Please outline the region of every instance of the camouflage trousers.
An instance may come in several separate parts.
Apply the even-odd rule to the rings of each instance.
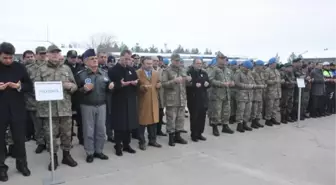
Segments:
[[[242,123],[243,121],[248,122],[249,122],[249,120],[251,116],[251,112],[252,102],[250,101],[237,101],[236,119],[236,120],[238,123]]]
[[[166,109],[166,121],[167,119],[166,125],[167,133],[172,133],[179,132],[183,130],[184,130],[185,109],[185,107],[183,106],[167,106]]]
[[[45,143],[45,138],[42,119],[38,117],[37,116],[37,112],[35,111],[28,111],[28,115],[32,121],[34,126],[34,130],[35,130],[34,136],[36,140],[36,144],[39,145],[44,145]]]
[[[229,124],[229,120],[231,112],[230,100],[213,100],[209,101],[209,108],[210,124],[213,125],[218,125]]]
[[[70,117],[53,117],[52,119],[53,139],[54,153],[57,153],[59,146],[57,142],[57,136],[59,135],[60,137],[61,149],[65,151],[70,151],[70,150],[72,146],[71,142],[72,132],[71,130],[72,126],[72,118]],[[45,134],[46,142],[48,150],[49,152],[50,150],[50,137],[49,122],[49,118],[43,118],[43,123]]]
[[[308,111],[308,106],[310,99],[310,91],[303,91],[302,94],[303,92],[302,97],[303,97],[303,101],[302,105],[303,109],[304,112],[308,112],[309,110]]]
[[[290,114],[292,112],[293,108],[293,101],[294,89],[282,89],[282,96],[280,102],[280,110],[281,114]]]
[[[13,145],[14,143],[12,138],[12,134],[9,126],[8,126],[6,135],[6,139],[7,145]]]
[[[276,119],[277,113],[279,110],[279,103],[280,99],[271,99],[267,98],[265,102],[265,118],[266,120],[270,120],[272,118]]]
[[[263,101],[253,101],[252,104],[251,113],[251,117],[252,121],[254,119],[261,119],[262,117],[263,105]]]

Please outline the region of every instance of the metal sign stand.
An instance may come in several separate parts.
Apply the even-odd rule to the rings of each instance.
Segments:
[[[304,125],[300,125],[301,108],[301,102],[302,92],[302,88],[306,87],[305,86],[304,79],[302,78],[297,78],[298,90],[299,90],[298,99],[298,103],[297,122],[296,127],[298,128],[302,128],[303,126]]]
[[[64,182],[66,181],[58,180],[55,178],[54,161],[54,151],[53,146],[54,148],[53,137],[53,133],[52,116],[52,103],[53,102],[49,101],[49,123],[50,141],[50,149],[51,167],[51,179],[45,179],[43,183],[45,185],[54,185],[66,183]]]

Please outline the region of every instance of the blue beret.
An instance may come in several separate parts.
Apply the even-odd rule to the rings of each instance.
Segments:
[[[214,58],[207,64],[211,66],[217,64],[217,60],[218,59]]]
[[[255,63],[256,66],[264,66],[264,62],[261,60],[257,60]]]
[[[242,65],[242,66],[247,68],[248,69],[252,69],[253,67],[253,63],[249,60],[247,60],[243,62]]]
[[[237,65],[237,61],[235,60],[233,60],[228,63],[231,65]]]
[[[83,54],[84,55],[82,55],[84,60],[88,58],[89,57],[96,56],[96,54],[94,50],[95,49],[90,49],[86,50]]]
[[[277,62],[277,59],[274,57],[270,59],[269,60],[268,64],[270,65]]]
[[[165,58],[164,57],[163,62],[166,66],[167,65],[169,64],[169,59]]]

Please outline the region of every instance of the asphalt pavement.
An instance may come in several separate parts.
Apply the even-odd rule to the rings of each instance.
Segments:
[[[164,146],[160,149],[148,147],[146,151],[139,151],[137,140],[132,140],[132,145],[137,151],[136,155],[125,153],[121,158],[114,155],[113,143],[105,144],[105,152],[110,158],[107,162],[96,159],[91,165],[85,162],[86,155],[82,147],[75,142],[72,154],[79,164],[78,167],[72,168],[61,164],[56,171],[56,180],[64,181],[65,185],[158,185],[222,185],[226,184],[231,185],[335,185],[335,133],[336,115],[315,119],[310,119],[300,122],[299,128],[296,123],[256,129],[251,132],[237,133],[231,135],[223,134],[219,137],[212,136],[210,127],[206,126],[205,136],[209,139],[207,141],[195,143],[190,140],[190,133],[182,135],[188,139],[188,145],[177,145],[173,147],[168,146],[168,137],[159,137],[157,141]],[[9,181],[1,184],[16,185],[42,185],[45,178],[50,179],[50,172],[46,170],[50,159],[47,153],[35,154],[35,143],[31,141],[26,144],[29,166],[33,175],[25,178],[16,171],[14,159],[8,158],[6,162],[9,166]],[[59,162],[63,158],[59,150]],[[186,128],[189,127],[189,122],[186,118]],[[235,124],[230,126],[235,129]]]

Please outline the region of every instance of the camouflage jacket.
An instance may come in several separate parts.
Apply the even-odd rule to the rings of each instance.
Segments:
[[[177,77],[186,77],[187,75],[186,71],[184,68],[171,65],[170,66],[162,71],[162,75],[161,78],[162,82],[162,86],[164,89],[164,106],[186,106],[186,83],[188,82],[184,81],[184,82],[179,84],[175,83],[174,79]]]
[[[293,72],[283,71],[280,72],[281,76],[281,79],[285,81],[282,85],[281,85],[283,89],[294,89],[296,83],[296,79]]]
[[[230,100],[230,91],[229,87],[226,87],[222,84],[225,82],[230,82],[232,78],[232,71],[228,68],[227,67],[219,68],[218,66],[214,66],[208,73],[211,86],[211,87],[209,90],[209,100]]]
[[[71,103],[71,94],[75,92],[77,90],[77,86],[73,75],[70,68],[66,65],[62,63],[60,64],[55,64],[49,61],[45,63],[47,64],[41,66],[38,71],[36,75],[35,81],[57,81],[68,82],[72,83],[71,89],[67,89],[63,88],[64,92],[64,98],[63,100],[55,101],[52,102],[52,116],[55,117],[72,116]],[[49,112],[48,103],[49,102],[38,102],[37,107],[37,111],[38,117],[48,117],[49,115],[48,110]]]
[[[276,69],[267,68],[265,71],[265,79],[267,86],[266,90],[265,95],[267,99],[280,99],[281,97],[281,83],[283,83],[282,79],[281,81],[281,76],[279,71]]]
[[[252,101],[253,99],[253,90],[255,87],[255,83],[250,71],[244,72],[241,70],[239,70],[234,76],[234,78],[235,86],[237,90],[236,99],[238,101]]]
[[[37,73],[40,67],[46,63],[43,61],[37,61],[33,63],[26,64],[26,68],[29,76],[33,83],[35,82],[36,76]],[[34,91],[26,93],[25,92],[26,108],[29,111],[36,111],[36,107],[37,103],[35,99],[35,95]]]
[[[260,85],[265,85],[265,79],[264,75],[263,70],[257,71],[259,70],[254,69],[251,73],[252,77],[254,78],[255,84]],[[253,96],[253,101],[262,101],[263,99],[264,89],[260,88],[256,89],[254,89]]]

